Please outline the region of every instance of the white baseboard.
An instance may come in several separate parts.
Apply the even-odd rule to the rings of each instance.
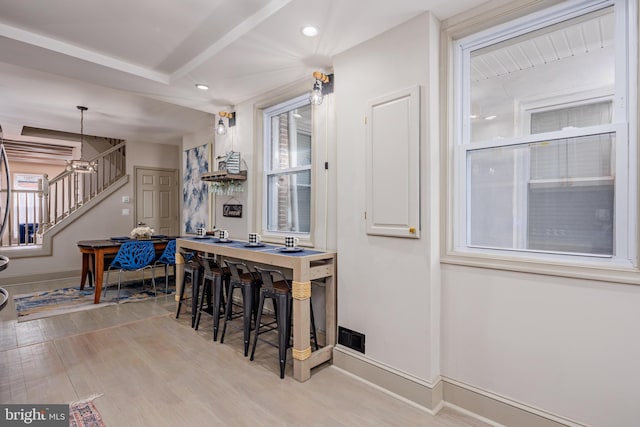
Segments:
[[[14,285],[21,285],[35,282],[39,282],[71,278],[78,278],[78,285],[80,282],[81,270],[77,270],[73,271],[55,272],[37,274],[8,277],[2,277],[2,285],[6,287]]]
[[[434,383],[426,382],[369,359],[358,353],[339,345],[334,348],[332,365],[402,400],[435,414],[443,407],[447,406],[494,426],[543,427],[587,427],[586,425],[509,399],[445,377],[438,378]]]
[[[400,397],[404,400],[411,402],[432,413],[437,412],[441,407],[443,391],[440,380],[434,384],[429,383],[368,359],[357,353],[345,347],[338,345],[333,350],[333,365],[351,374],[372,384],[389,393]]]

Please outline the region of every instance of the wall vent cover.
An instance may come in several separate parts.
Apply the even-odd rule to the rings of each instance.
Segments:
[[[365,352],[365,334],[358,332],[339,326],[338,335],[338,343],[352,349],[360,352],[364,354]]]

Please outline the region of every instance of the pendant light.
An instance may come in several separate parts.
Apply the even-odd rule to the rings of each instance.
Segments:
[[[83,118],[84,112],[88,110],[88,108],[84,106],[77,106],[77,109],[81,111],[80,134],[80,159],[67,160],[66,171],[70,172],[87,173],[93,173],[97,172],[97,160],[90,161],[84,160],[82,155],[84,142],[83,127]]]

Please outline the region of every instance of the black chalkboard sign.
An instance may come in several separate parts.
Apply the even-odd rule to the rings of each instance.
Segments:
[[[223,207],[223,215],[224,217],[228,217],[241,218],[242,216],[242,205],[240,204],[224,204]]]

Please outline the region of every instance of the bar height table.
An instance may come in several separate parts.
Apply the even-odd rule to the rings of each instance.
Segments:
[[[310,378],[312,368],[331,360],[334,347],[336,343],[336,252],[305,249],[299,252],[282,252],[279,247],[268,245],[264,247],[244,247],[246,242],[238,241],[227,243],[220,243],[216,238],[177,238],[176,243],[176,301],[179,297],[182,284],[183,265],[184,261],[180,253],[181,249],[196,251],[217,255],[223,258],[232,258],[291,270],[293,275],[292,286],[293,308],[293,346],[292,350],[293,368],[293,377],[302,383]],[[324,279],[325,297],[325,312],[326,332],[325,345],[312,353],[310,343],[310,313],[311,281]]]

